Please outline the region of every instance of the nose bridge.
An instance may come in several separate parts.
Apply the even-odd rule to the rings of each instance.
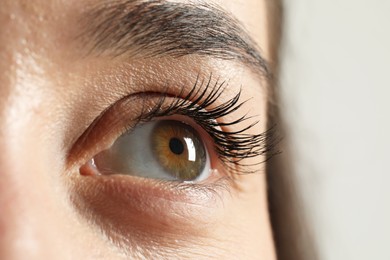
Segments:
[[[1,98],[0,138],[0,259],[22,259],[27,256],[34,256],[38,258],[44,249],[50,229],[47,221],[50,216],[49,210],[53,202],[48,195],[52,194],[51,183],[48,174],[49,170],[45,163],[45,148],[41,146],[41,137],[38,133],[40,128],[34,123],[36,111],[39,107],[39,101],[34,100],[32,93],[37,86],[34,80],[28,81],[29,77],[20,77],[20,68],[18,64],[10,66],[8,78],[1,83],[8,85],[2,86],[7,94]]]
[[[40,200],[38,194],[33,190],[41,188],[39,182],[34,181],[33,176],[39,180],[41,171],[39,164],[33,162],[35,156],[39,157],[39,153],[33,154],[28,147],[33,146],[28,141],[31,137],[29,129],[29,124],[32,119],[29,115],[31,115],[31,107],[25,95],[26,80],[20,77],[21,71],[20,64],[23,60],[17,61],[19,54],[7,52],[3,55],[7,58],[2,60],[0,66],[1,75],[0,78],[0,91],[1,95],[0,100],[0,259],[16,259],[20,258],[20,252],[27,252],[33,256],[36,250],[39,240],[35,239],[39,236],[34,227],[38,224],[35,217],[37,213],[33,206]]]
[[[23,123],[28,123],[27,120],[36,106],[40,87],[39,84],[40,71],[39,62],[36,62],[38,56],[42,56],[39,52],[39,31],[42,27],[39,21],[43,14],[39,6],[39,1],[11,0],[5,0],[1,2],[0,15],[0,146],[3,151],[5,147],[12,148],[8,143],[15,141],[13,137],[18,135],[19,130],[23,127]]]
[[[39,161],[39,147],[35,147],[36,143],[32,135],[32,129],[33,114],[39,103],[39,82],[34,75],[38,67],[34,62],[34,51],[29,43],[33,41],[33,32],[30,18],[19,4],[20,1],[3,1],[0,13],[0,259],[19,259],[25,255],[33,256],[39,251],[42,232],[37,228],[42,221],[40,209],[36,207],[45,203],[44,196],[36,191],[43,191],[42,178],[42,167]]]
[[[33,76],[37,67],[31,66],[33,62],[33,51],[29,48],[27,43],[31,40],[29,35],[31,35],[30,28],[26,27],[26,22],[28,23],[28,17],[23,21],[22,17],[15,17],[19,10],[5,0],[5,7],[1,9],[0,14],[0,148],[2,152],[0,154],[0,176],[4,176],[6,171],[4,169],[11,159],[12,155],[20,150],[18,143],[22,140],[20,132],[28,121],[28,117],[35,99],[27,101],[26,94],[31,93],[40,86],[34,86],[36,81]],[[9,8],[8,12],[5,11]]]
[[[21,70],[26,70],[26,65],[24,59],[32,53],[32,50],[28,43],[30,42],[33,34],[32,26],[34,25],[33,20],[23,7],[19,1],[12,1],[6,0],[1,2],[0,15],[0,116],[0,120],[4,121],[6,118],[4,114],[8,105],[13,96],[13,93],[20,91],[20,84],[18,76],[22,76]],[[0,124],[4,124],[1,121]]]
[[[13,166],[13,163],[7,163],[6,159],[3,155],[1,159],[0,179],[0,203],[1,207],[0,222],[0,259],[16,259],[20,258],[20,252],[27,252],[32,255],[38,246],[37,239],[36,241],[37,234],[34,228],[34,222],[32,208],[28,205],[37,201],[27,189],[26,185],[21,180],[24,178],[16,178],[12,175],[18,174],[22,171]]]

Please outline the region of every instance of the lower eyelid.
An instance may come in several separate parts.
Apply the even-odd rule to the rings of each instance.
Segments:
[[[75,180],[74,195],[73,199],[83,215],[87,212],[91,212],[96,223],[105,229],[116,228],[125,236],[132,235],[136,232],[147,234],[185,234],[193,236],[206,235],[211,226],[217,219],[217,214],[225,201],[222,197],[227,193],[224,184],[220,183],[218,188],[204,185],[169,184],[145,179],[126,176],[79,176],[80,180]],[[226,180],[218,180],[222,182]]]

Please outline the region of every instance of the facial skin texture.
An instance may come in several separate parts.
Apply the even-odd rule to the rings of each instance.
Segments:
[[[226,102],[242,90],[240,100],[247,102],[233,114],[225,116],[223,120],[232,121],[249,112],[259,123],[247,130],[246,134],[258,134],[266,131],[266,114],[267,84],[263,70],[245,62],[246,53],[241,60],[202,54],[196,51],[183,55],[149,55],[145,48],[137,51],[135,43],[129,45],[132,53],[117,56],[105,51],[96,51],[90,33],[94,24],[84,23],[94,10],[103,10],[113,2],[98,0],[80,1],[66,0],[0,0],[0,259],[256,259],[273,260],[275,255],[268,213],[264,164],[251,168],[256,173],[236,174],[222,189],[206,188],[218,186],[220,179],[212,179],[200,188],[187,187],[178,192],[178,186],[124,175],[86,176],[79,172],[80,167],[118,138],[126,121],[131,122],[142,109],[142,102],[135,100],[122,110],[107,109],[129,94],[140,93],[163,93],[168,89],[172,95],[179,95],[180,90],[189,91],[197,78],[229,81],[228,86],[215,105]],[[261,49],[262,58],[268,59],[268,47],[265,3],[261,0],[229,1],[204,2],[214,5],[235,17]],[[230,173],[215,157],[219,175]],[[263,155],[243,161],[250,163],[258,163],[265,159]],[[242,123],[232,126],[232,130],[242,130],[248,123]],[[107,112],[99,124],[90,126],[105,111]],[[81,138],[88,129],[92,129],[87,138]],[[104,118],[114,118],[110,124]],[[174,3],[190,3],[180,1]]]

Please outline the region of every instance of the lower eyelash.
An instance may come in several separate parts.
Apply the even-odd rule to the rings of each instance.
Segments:
[[[241,90],[232,98],[225,103],[217,106],[213,106],[221,95],[228,85],[225,81],[220,82],[218,79],[213,85],[211,75],[207,81],[200,81],[198,76],[194,85],[187,95],[180,97],[184,91],[183,87],[179,96],[170,97],[168,94],[162,95],[156,106],[149,111],[144,111],[138,119],[141,122],[149,121],[157,117],[162,117],[176,115],[181,115],[190,117],[206,131],[214,142],[216,151],[220,159],[228,168],[236,173],[250,173],[255,171],[246,170],[247,166],[254,166],[243,163],[243,159],[264,156],[264,160],[253,165],[261,164],[266,161],[269,156],[272,152],[275,143],[275,127],[259,134],[247,134],[246,132],[260,122],[258,120],[236,131],[228,131],[223,129],[236,125],[253,118],[246,115],[229,122],[223,122],[222,118],[240,109],[247,101],[239,102],[241,94]],[[171,102],[166,104],[169,97]]]

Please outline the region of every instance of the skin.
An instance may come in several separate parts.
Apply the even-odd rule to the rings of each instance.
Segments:
[[[85,56],[83,47],[76,38],[81,32],[77,22],[84,11],[100,1],[1,0],[0,17],[0,222],[0,259],[197,259],[276,259],[268,211],[264,163],[255,169],[255,174],[236,175],[224,188],[210,192],[206,189],[187,189],[182,193],[176,192],[174,187],[131,176],[120,175],[98,176],[91,174],[81,174],[80,168],[92,157],[110,145],[119,135],[120,129],[103,122],[94,129],[95,134],[79,145],[79,139],[95,119],[108,107],[127,94],[145,89],[155,92],[163,92],[166,81],[175,94],[182,86],[192,86],[196,77],[206,78],[212,73],[222,79],[229,79],[229,86],[218,101],[222,103],[233,97],[242,86],[242,101],[252,98],[233,115],[228,115],[226,120],[240,117],[249,111],[261,121],[246,133],[258,134],[266,130],[266,116],[267,82],[251,69],[238,62],[198,56],[144,58],[124,57],[113,59],[102,56]],[[265,4],[262,0],[230,1],[214,1],[237,18],[261,49],[264,57],[269,58]],[[229,174],[215,155],[212,159],[219,175]],[[211,187],[219,181],[215,176],[205,183]],[[264,156],[246,160],[252,163],[262,162]],[[232,128],[238,130],[247,124],[241,123]],[[119,117],[114,112],[106,117]],[[137,112],[137,102],[131,107]]]

